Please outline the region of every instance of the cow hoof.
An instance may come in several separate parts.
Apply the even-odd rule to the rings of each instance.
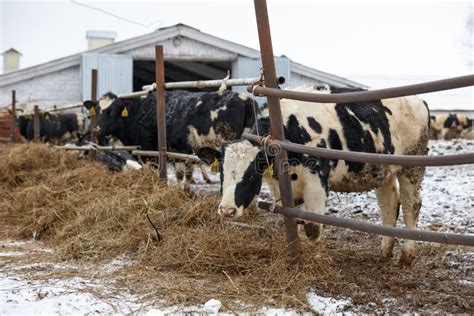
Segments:
[[[320,240],[321,235],[322,231],[322,225],[318,224],[309,223],[305,223],[304,225],[304,229],[307,237],[308,237],[308,239],[316,241]]]
[[[213,181],[209,179],[207,179],[205,180],[206,184],[213,184]]]
[[[379,261],[383,263],[391,261],[393,257],[393,254],[391,253],[385,254],[381,252],[379,259]]]
[[[399,263],[402,266],[408,267],[412,266],[413,262],[415,258],[414,254],[402,252],[402,254],[400,258]]]

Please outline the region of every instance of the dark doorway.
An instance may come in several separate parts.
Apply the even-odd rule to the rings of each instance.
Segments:
[[[165,61],[165,82],[189,81],[202,80],[211,80],[222,79],[227,75],[227,71],[231,69],[231,62],[208,62],[186,61]],[[134,61],[133,68],[133,91],[138,91],[142,90],[142,86],[155,82],[155,61],[139,61]],[[216,88],[211,88],[210,91],[216,90]],[[191,91],[196,89],[186,89]]]

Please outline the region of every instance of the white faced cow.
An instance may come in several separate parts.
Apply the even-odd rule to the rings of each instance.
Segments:
[[[281,104],[286,139],[295,143],[311,146],[361,152],[403,155],[426,155],[429,132],[429,111],[424,101],[414,96],[372,102],[341,104],[320,104],[282,99]],[[288,152],[294,201],[304,201],[306,211],[323,214],[326,200],[329,190],[340,192],[360,192],[374,189],[382,215],[383,225],[395,227],[399,213],[399,204],[403,209],[403,216],[406,227],[410,229],[416,229],[421,202],[420,190],[425,168],[368,164],[338,160],[331,160]],[[239,217],[255,200],[261,189],[263,171],[274,158],[271,153],[265,154],[261,147],[244,140],[228,144],[223,148],[222,183],[222,198],[218,211],[222,217]],[[415,254],[415,241],[404,241],[401,263],[411,264]],[[395,239],[383,236],[381,248],[381,258],[386,259],[391,257]],[[319,89],[304,87],[295,90],[318,93],[336,93],[352,91],[361,91],[361,89]],[[257,121],[258,132],[262,136],[269,133],[269,114],[264,112],[262,117]],[[309,238],[318,239],[322,230],[322,225],[312,224],[306,231]],[[269,179],[270,188],[274,191],[275,199],[279,199],[278,184],[277,179]]]

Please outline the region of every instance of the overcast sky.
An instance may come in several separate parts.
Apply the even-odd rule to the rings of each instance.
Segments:
[[[405,1],[389,2],[383,1],[359,3],[331,1],[268,1],[271,27],[275,55],[284,54],[293,60],[314,68],[361,81],[368,84],[381,86],[388,82],[380,79],[390,78],[402,82],[412,82],[473,73],[472,29],[466,27],[468,18],[473,10],[473,1],[427,2]],[[87,45],[85,34],[87,30],[112,30],[118,33],[118,41],[153,31],[157,28],[184,22],[207,33],[257,49],[258,42],[253,1],[87,1],[83,0],[59,1],[20,1],[0,0],[0,47],[2,51],[14,47],[23,53],[20,67],[25,67],[86,50]],[[472,89],[467,96],[472,99]]]

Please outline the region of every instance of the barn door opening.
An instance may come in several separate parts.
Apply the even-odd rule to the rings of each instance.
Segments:
[[[232,65],[231,62],[209,61],[187,61],[178,60],[174,61],[165,61],[165,82],[193,81],[202,80],[209,80],[222,79],[227,75],[227,71],[231,69]],[[134,91],[140,91],[143,85],[149,85],[155,81],[155,60],[134,60],[133,72],[134,76],[133,81],[133,85]],[[216,88],[205,89],[203,90],[213,91],[217,90]],[[192,91],[199,91],[199,89],[185,89]]]

